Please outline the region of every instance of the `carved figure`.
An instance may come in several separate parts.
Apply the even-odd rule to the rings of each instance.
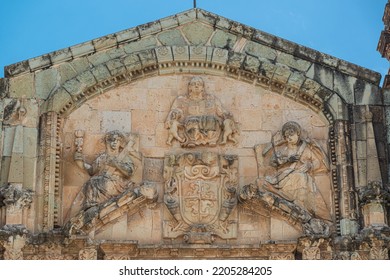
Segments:
[[[99,155],[92,164],[89,164],[84,161],[81,153],[77,152],[75,153],[74,158],[79,167],[85,169],[92,177],[83,185],[82,192],[84,195],[84,209],[89,208],[103,202],[120,194],[128,187],[130,179],[134,171],[134,165],[129,155],[131,148],[133,144],[130,140],[125,148],[125,137],[120,131],[110,131],[105,136],[106,151]]]
[[[172,106],[166,122],[166,126],[169,132],[167,143],[170,144],[173,139],[178,140],[183,147],[192,147],[200,145],[207,145],[214,146],[218,144],[226,144],[227,140],[237,144],[235,137],[238,131],[231,114],[224,109],[220,101],[214,96],[205,92],[204,83],[200,77],[193,77],[188,86],[188,94],[177,97]],[[179,127],[183,128],[182,135],[179,135]],[[177,116],[182,114],[183,118]]]
[[[172,140],[175,139],[182,143],[186,140],[178,135],[179,127],[183,127],[180,121],[182,117],[182,112],[179,110],[175,109],[170,112],[169,117],[165,124],[169,134],[167,142],[168,145],[171,145]]]
[[[328,171],[328,167],[326,157],[319,145],[313,141],[302,137],[302,131],[300,125],[294,121],[290,121],[283,125],[281,133],[274,135],[270,144],[263,152],[263,156],[272,151],[270,161],[270,165],[274,168],[274,172],[259,180],[260,186],[274,193],[308,211],[316,217],[321,219],[330,220],[330,212],[321,194],[316,185],[313,175],[317,173]]]

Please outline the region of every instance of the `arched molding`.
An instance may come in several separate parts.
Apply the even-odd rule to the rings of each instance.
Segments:
[[[113,59],[93,67],[62,83],[50,96],[43,106],[43,112],[53,111],[64,117],[68,115],[88,100],[113,88],[153,76],[177,74],[200,74],[224,76],[261,87],[284,96],[305,106],[317,113],[322,113],[328,120],[331,125],[335,119],[347,119],[346,108],[346,102],[336,93],[289,66],[265,59],[261,59],[244,53],[236,52],[220,48],[201,46],[163,46],[147,50],[133,53],[122,57]]]

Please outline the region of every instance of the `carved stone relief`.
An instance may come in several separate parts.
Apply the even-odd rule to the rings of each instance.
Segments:
[[[324,174],[328,176],[329,172],[329,164],[326,154],[318,143],[313,139],[309,138],[298,123],[291,121],[284,124],[281,130],[274,134],[269,144],[256,146],[255,150],[258,162],[259,174],[259,178],[256,183],[259,189],[266,193],[271,193],[282,199],[294,204],[295,206],[308,212],[313,219],[306,223],[304,227],[305,234],[325,235],[329,235],[329,227],[332,222],[331,202],[322,193],[317,183],[322,180],[318,175]],[[331,188],[329,183],[326,188]]]
[[[164,237],[169,238],[176,238],[180,236],[184,236],[184,240],[189,243],[212,243],[215,236],[226,238],[235,238],[237,233],[237,225],[234,218],[231,214],[237,203],[236,195],[238,184],[238,157],[230,155],[221,155],[211,152],[189,152],[176,155],[167,155],[165,158],[164,173],[165,177],[165,190],[164,201],[170,214],[165,217],[164,230]]]
[[[179,141],[182,147],[193,147],[203,145],[216,146],[218,143],[222,145],[231,142],[236,145],[238,142],[236,138],[238,131],[237,126],[231,114],[223,108],[221,103],[215,96],[206,93],[203,80],[199,77],[193,77],[188,86],[188,94],[177,97],[172,105],[166,121],[165,125],[168,130],[168,135],[167,144],[171,145],[173,140]]]

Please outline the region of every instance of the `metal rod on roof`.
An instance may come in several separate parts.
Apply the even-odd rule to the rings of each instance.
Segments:
[[[193,5],[195,9],[196,7],[196,0],[193,0]]]

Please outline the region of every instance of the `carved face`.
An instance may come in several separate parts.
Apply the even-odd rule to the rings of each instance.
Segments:
[[[111,136],[107,138],[107,145],[110,150],[114,151],[118,151],[121,145],[121,137],[119,135],[113,134],[115,135],[109,135]]]
[[[189,84],[189,97],[192,99],[202,99],[203,97],[204,87],[204,83],[202,79],[198,77],[196,77],[192,79]]]
[[[297,145],[300,139],[300,136],[296,130],[292,129],[288,129],[284,134],[284,137],[288,144],[293,145]]]

